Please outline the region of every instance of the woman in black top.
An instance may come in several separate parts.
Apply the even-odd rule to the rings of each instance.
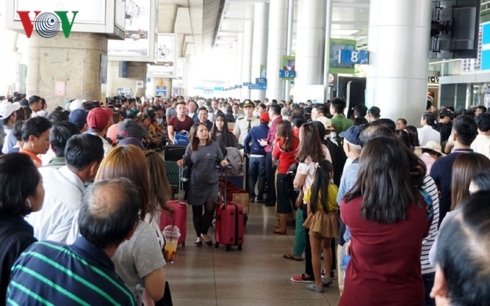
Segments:
[[[217,113],[213,126],[211,130],[211,140],[216,141],[220,147],[221,150],[224,156],[226,156],[226,147],[238,147],[238,140],[233,133],[229,131],[228,126],[228,122],[225,115],[222,113]]]
[[[37,241],[34,237],[33,227],[24,220],[25,216],[32,212],[39,211],[42,207],[44,196],[44,191],[41,176],[33,162],[29,156],[21,153],[12,153],[0,157],[0,200],[0,301],[5,302],[6,291],[9,281],[11,269],[15,261],[24,250],[33,243]]]

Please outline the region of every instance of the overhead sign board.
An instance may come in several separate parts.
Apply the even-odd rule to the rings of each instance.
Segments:
[[[248,85],[248,88],[251,90],[266,90],[267,86],[267,84],[266,83],[258,84],[252,84],[252,83]]]
[[[358,50],[342,49],[338,51],[340,52],[339,61],[340,64],[359,64],[363,65],[369,64],[369,55],[368,51],[364,50]]]
[[[291,79],[296,77],[296,71],[292,70],[279,70],[279,77],[282,79]]]
[[[262,77],[260,78],[256,78],[255,81],[256,84],[267,84],[267,79]]]

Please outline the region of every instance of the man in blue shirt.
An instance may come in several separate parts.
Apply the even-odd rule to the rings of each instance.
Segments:
[[[268,123],[270,118],[267,112],[260,114],[260,125],[253,127],[244,139],[244,151],[250,159],[248,169],[249,197],[251,201],[255,200],[255,187],[258,177],[258,191],[257,202],[261,203],[265,202],[263,197],[265,186],[266,177],[265,162],[265,147],[258,142],[262,139],[266,139],[269,131]]]
[[[99,181],[85,191],[78,221],[81,235],[74,244],[68,246],[53,242],[36,242],[22,254],[14,264],[8,289],[6,303],[10,305],[29,305],[36,304],[59,305],[72,305],[76,304],[91,305],[135,305],[135,298],[120,277],[116,274],[114,264],[111,259],[120,244],[131,237],[136,227],[141,200],[138,190],[130,180],[123,178]]]

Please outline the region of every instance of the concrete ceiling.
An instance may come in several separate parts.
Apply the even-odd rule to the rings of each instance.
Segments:
[[[220,10],[224,6],[225,0],[159,0],[158,32],[163,33],[174,33],[178,34],[178,44],[179,56],[184,56],[199,55],[212,47],[211,45],[215,31]]]
[[[269,0],[159,0],[158,33],[178,33],[178,52],[180,56],[201,55],[212,48],[230,48],[235,44],[238,33],[243,33],[245,20],[253,20],[253,4],[259,2],[269,2]],[[332,37],[355,39],[359,41],[361,46],[366,42],[369,14],[369,0],[334,0],[332,15]],[[296,24],[297,6],[298,0],[295,0],[295,12],[294,21]],[[295,48],[295,32],[293,42],[293,51]]]
[[[331,37],[338,38],[352,39],[366,41],[369,18],[369,4],[370,0],[334,0],[332,14],[332,28]],[[216,39],[213,46],[218,47],[231,48],[235,42],[237,34],[243,32],[245,20],[253,18],[253,4],[261,2],[270,2],[267,0],[226,0],[224,7],[223,13],[220,19],[218,30],[216,34]],[[298,0],[295,0],[294,22],[296,25],[297,8]],[[295,48],[295,36],[296,26],[294,26],[293,51]]]

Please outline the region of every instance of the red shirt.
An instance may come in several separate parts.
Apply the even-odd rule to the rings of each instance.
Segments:
[[[351,259],[347,269],[343,293],[340,300],[339,306],[370,305],[424,305],[424,287],[421,275],[421,266],[420,259],[422,240],[428,228],[428,218],[425,206],[413,204],[408,207],[406,220],[393,224],[384,224],[365,220],[361,218],[362,197],[359,197],[346,203],[342,200],[340,205],[342,219],[349,228],[352,236],[351,245]]]
[[[286,152],[281,149],[283,145],[283,139],[281,138],[276,139],[276,143],[274,144],[272,153],[272,157],[279,160],[277,169],[279,174],[286,174],[289,168],[292,164],[296,162],[296,157],[297,149],[299,144],[299,140],[295,137],[293,140],[293,147],[290,152]]]
[[[194,123],[194,120],[191,118],[187,116],[185,116],[185,118],[183,122],[177,119],[177,116],[173,116],[175,117],[170,118],[168,122],[168,125],[172,125],[174,128],[174,132],[179,132],[183,130],[185,130],[188,132],[189,132]]]

